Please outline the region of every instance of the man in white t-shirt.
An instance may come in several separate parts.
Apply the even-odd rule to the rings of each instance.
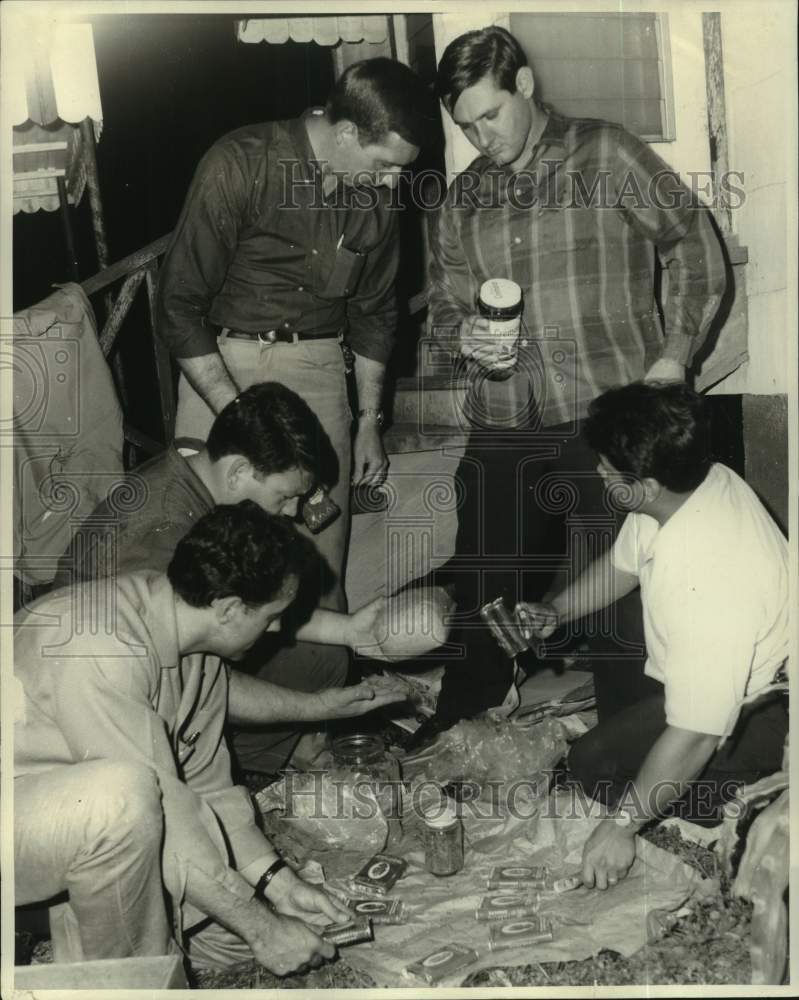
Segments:
[[[597,454],[610,505],[630,512],[612,549],[594,563],[549,604],[521,604],[516,608],[526,634],[547,638],[558,624],[603,611],[640,584],[648,659],[644,672],[662,683],[664,690],[590,731],[573,746],[569,759],[570,771],[590,796],[620,807],[614,816],[600,823],[583,849],[584,884],[605,888],[625,876],[635,856],[635,832],[680,799],[692,819],[712,819],[735,786],[779,769],[787,727],[787,708],[772,682],[789,654],[789,583],[787,542],[751,488],[730,469],[710,458],[708,423],[702,399],[683,383],[635,383],[605,393],[592,403],[583,433]]]

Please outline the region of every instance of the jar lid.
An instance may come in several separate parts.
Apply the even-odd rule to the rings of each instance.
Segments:
[[[522,292],[521,287],[515,282],[509,279],[499,278],[486,280],[482,285],[480,291],[480,300],[488,307],[494,309],[506,309],[515,307],[521,302]]]
[[[442,806],[431,807],[424,814],[424,821],[427,826],[434,828],[445,828],[457,822],[458,818],[456,807],[454,803],[449,802]]]

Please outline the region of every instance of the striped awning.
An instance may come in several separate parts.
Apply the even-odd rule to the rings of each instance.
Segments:
[[[83,193],[85,178],[79,123],[88,117],[94,122],[95,139],[99,139],[102,126],[102,114],[92,29],[90,24],[65,24],[48,17],[28,16],[9,19],[9,27],[13,36],[6,50],[7,61],[4,79],[7,90],[9,116],[13,126],[13,212],[53,211],[59,207],[57,179],[64,178],[69,203],[77,205]]]
[[[249,43],[266,42],[273,44],[281,44],[290,40],[303,43],[315,42],[320,45],[335,46],[341,41],[352,43],[362,42],[379,43],[386,41],[389,34],[387,15],[339,16],[332,15],[311,17],[282,17],[278,16],[236,21],[236,35],[238,40]]]

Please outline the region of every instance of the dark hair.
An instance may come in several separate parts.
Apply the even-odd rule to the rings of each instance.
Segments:
[[[360,145],[381,142],[388,133],[393,131],[410,144],[421,147],[427,143],[434,116],[430,95],[419,77],[408,67],[397,61],[382,57],[357,62],[348,67],[337,81],[327,101],[326,115],[331,124],[346,119],[358,126]]]
[[[455,39],[447,46],[439,63],[436,78],[436,93],[450,113],[463,91],[476,84],[486,76],[491,75],[499,89],[507,91],[512,94],[516,92],[516,77],[519,69],[528,65],[527,57],[519,42],[509,31],[497,26],[492,26],[468,32]]]
[[[212,425],[206,446],[209,457],[214,462],[227,455],[241,455],[249,461],[258,474],[264,476],[297,468],[312,473],[315,479],[319,479],[320,449],[325,436],[318,419],[304,400],[295,392],[279,382],[263,382],[252,385],[224,408]]]
[[[300,538],[290,521],[282,516],[268,514],[252,501],[246,500],[236,505],[220,505],[200,518],[178,544],[167,569],[167,575],[176,593],[189,605],[200,608],[209,607],[214,599],[237,595],[248,607],[258,607],[278,598],[288,578],[302,575],[303,551]]]
[[[706,476],[712,461],[710,446],[709,422],[703,399],[684,383],[635,382],[625,386],[607,391],[591,403],[583,431],[586,440],[593,450],[604,457],[619,471],[640,478],[651,477],[673,492],[688,492],[699,486]]]

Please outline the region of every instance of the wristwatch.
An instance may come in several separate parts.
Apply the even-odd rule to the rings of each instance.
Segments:
[[[358,418],[368,417],[373,419],[379,428],[383,427],[384,421],[384,414],[382,409],[370,408],[359,409],[357,414]]]
[[[286,861],[282,858],[278,858],[271,864],[261,876],[256,884],[254,891],[254,898],[262,900],[265,900],[265,890],[275,875],[287,865]]]

